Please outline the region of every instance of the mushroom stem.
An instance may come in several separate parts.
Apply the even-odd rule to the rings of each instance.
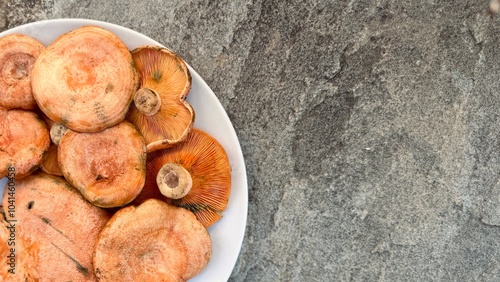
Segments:
[[[156,180],[160,191],[164,196],[173,199],[179,199],[187,195],[191,189],[192,185],[192,179],[190,173],[186,169],[179,165],[172,163],[166,163],[158,172]]]
[[[151,89],[147,88],[141,88],[134,94],[134,103],[136,107],[139,111],[145,115],[150,116],[155,115],[160,110],[161,106],[161,99],[157,92]]]
[[[52,141],[55,145],[58,145],[60,140],[64,134],[65,134],[68,129],[67,127],[59,123],[54,123],[50,129],[50,137]]]

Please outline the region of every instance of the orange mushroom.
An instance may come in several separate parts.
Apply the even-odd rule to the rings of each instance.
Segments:
[[[116,212],[106,225],[100,234],[95,249],[93,263],[96,275],[99,281],[186,281],[201,272],[206,266],[211,256],[212,246],[210,235],[204,226],[197,220],[193,214],[184,209],[169,205],[159,200],[151,199],[138,206],[128,206]]]
[[[49,130],[51,140],[53,144],[58,145],[59,145],[59,142],[62,136],[67,132],[68,128],[63,125],[59,123],[52,123],[52,125],[50,127],[50,132]]]
[[[66,128],[64,126],[55,123],[46,116],[40,109],[36,110],[35,111],[40,118],[44,121],[46,125],[49,130],[49,135],[52,142],[47,150],[43,156],[40,168],[42,171],[52,175],[63,176],[58,162],[57,155],[57,145],[60,138],[65,131]]]
[[[48,130],[44,122],[38,118],[36,114],[30,111],[15,109],[7,110],[0,107],[0,178],[8,175],[9,169],[15,169],[15,178],[20,179],[30,174],[38,168],[42,161],[43,156],[45,152],[49,147],[50,143],[50,139]]]
[[[49,174],[60,176],[63,176],[61,169],[59,165],[57,154],[57,145],[53,144],[51,144],[46,152],[43,157],[42,161],[40,165],[40,169],[45,172]]]
[[[138,204],[150,198],[160,199],[170,204],[188,209],[193,212],[206,228],[221,218],[222,212],[226,209],[231,187],[231,167],[225,151],[217,140],[202,130],[193,128],[185,141],[171,148],[155,151],[148,155],[146,181],[143,190],[133,203]]]
[[[17,222],[10,222],[14,225],[10,224],[5,217],[3,209],[0,216],[0,256],[7,261],[4,263],[0,264],[0,281],[39,281],[38,273],[36,271],[36,257],[38,250],[38,245],[30,240],[30,239],[19,233]]]
[[[148,152],[169,147],[184,140],[193,126],[195,115],[193,108],[185,100],[191,88],[191,76],[188,68],[184,61],[175,53],[165,48],[149,46],[143,46],[132,51],[133,58],[140,77],[140,89],[134,94],[134,101],[126,118],[135,125],[145,138]]]
[[[125,121],[117,125],[97,133],[81,133],[69,130],[60,138],[58,149],[58,158],[60,167],[65,178],[85,196],[89,201],[98,206],[108,208],[122,206],[132,201],[141,191],[144,185],[146,170],[145,172],[146,149],[144,139],[131,123]]]
[[[8,220],[15,220],[15,252],[17,256],[15,270],[20,272],[13,275],[13,281],[96,281],[92,264],[93,252],[99,233],[110,218],[109,213],[105,210],[97,207],[85,200],[79,192],[62,178],[44,173],[37,173],[17,181],[13,194],[11,196],[9,189],[5,189],[3,197],[4,210]]]
[[[0,38],[0,106],[8,109],[17,108],[32,110],[36,108],[36,103],[32,95],[31,80],[31,73],[33,65],[35,61],[45,47],[37,40],[26,35],[20,34],[11,34]]]
[[[115,35],[109,31],[95,26],[86,26],[71,31],[61,36],[44,50],[35,62],[33,69],[32,81],[33,95],[41,110],[52,120],[78,132],[98,132],[118,124],[124,119],[138,84],[138,76],[134,66],[131,54],[123,42]]]

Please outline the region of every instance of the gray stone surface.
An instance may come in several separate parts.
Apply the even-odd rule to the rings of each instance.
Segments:
[[[249,217],[243,248],[230,280],[241,281],[500,281],[500,16],[488,13],[489,1],[377,0],[328,1],[324,0],[300,1],[168,1],[152,0],[140,1],[40,0],[7,2],[0,0],[0,30],[36,20],[65,17],[89,18],[120,24],[150,36],[173,49],[198,71],[216,93],[229,115],[240,139],[248,171],[249,197]]]

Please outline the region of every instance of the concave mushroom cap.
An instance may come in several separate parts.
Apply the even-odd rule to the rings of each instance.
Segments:
[[[146,149],[144,139],[131,123],[124,121],[117,125],[97,133],[81,133],[69,130],[60,138],[58,149],[58,158],[60,167],[65,178],[82,193],[84,197],[97,206],[108,208],[122,206],[132,201],[141,191],[144,185],[146,170],[145,164],[146,158]]]
[[[38,172],[16,182],[14,196],[10,198],[8,186],[4,189],[3,202],[7,220],[16,220],[16,253],[18,257],[16,264],[16,269],[22,269],[33,278],[38,278],[42,281],[95,281],[92,263],[93,254],[99,233],[110,218],[110,214],[105,210],[97,207],[85,200],[79,192],[62,178]],[[9,208],[11,198],[15,198],[14,211],[10,213]],[[16,281],[25,281],[16,275]],[[38,281],[38,279],[28,279],[27,281]]]
[[[45,47],[37,40],[26,35],[20,34],[11,34],[4,37],[0,38],[0,106],[8,109],[17,108],[32,110],[36,108],[36,103],[32,95],[31,80],[31,72],[35,61]]]
[[[144,46],[133,50],[132,55],[140,77],[140,87],[130,108],[127,119],[135,125],[145,138],[148,152],[172,146],[184,140],[193,126],[195,115],[193,108],[185,100],[191,88],[191,75],[185,62],[175,53],[165,48],[153,46]]]
[[[197,220],[193,214],[184,209],[169,205],[159,200],[151,199],[138,206],[128,206],[116,212],[106,225],[99,236],[95,249],[93,263],[96,275],[99,281],[186,281],[201,272],[207,264],[211,256],[212,245],[210,235],[204,226]]]
[[[208,227],[221,218],[223,212],[226,208],[231,188],[231,168],[226,152],[217,140],[205,132],[194,127],[185,141],[171,148],[155,151],[148,155],[146,181],[142,192],[136,199],[134,203],[138,204],[150,198],[160,199],[170,204],[188,209],[194,213],[199,221],[206,227]],[[158,173],[164,165],[172,163],[181,166],[190,173],[192,184],[191,188],[187,195],[179,199],[171,199],[166,197],[160,192],[157,181],[157,177]]]
[[[94,26],[85,26],[69,32],[61,36],[44,50],[35,62],[33,69],[32,81],[33,95],[41,110],[53,121],[62,124],[75,131],[82,132],[97,132],[117,124],[123,120],[128,110],[138,83],[138,76],[129,50],[119,38],[108,30]]]
[[[0,107],[0,178],[7,176],[11,166],[15,169],[15,178],[20,179],[30,174],[38,168],[42,161],[43,156],[50,144],[49,132],[45,124],[34,112],[18,109],[7,110]]]

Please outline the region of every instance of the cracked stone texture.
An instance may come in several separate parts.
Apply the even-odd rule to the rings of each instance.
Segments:
[[[97,19],[122,25],[148,35],[176,51],[201,74],[214,91],[227,111],[239,136],[247,166],[249,190],[249,217],[243,248],[229,281],[500,281],[500,16],[488,12],[489,1],[391,1],[387,0],[311,1],[226,0],[216,1],[124,1],[54,0],[10,1],[0,0],[0,30],[36,20],[66,17]]]

